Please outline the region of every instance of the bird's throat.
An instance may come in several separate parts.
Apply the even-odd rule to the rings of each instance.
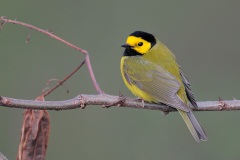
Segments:
[[[141,55],[140,56],[144,55],[139,53],[133,49],[129,48],[126,48],[123,54],[123,56],[136,56],[139,55],[137,56]]]

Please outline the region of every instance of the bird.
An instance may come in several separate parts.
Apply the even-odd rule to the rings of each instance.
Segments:
[[[120,46],[125,48],[123,55],[121,59],[120,66],[121,74],[124,82],[128,89],[136,96],[147,102],[156,104],[161,103],[173,108],[177,109],[180,114],[185,122],[190,132],[194,138],[198,142],[203,141],[207,141],[207,136],[204,130],[199,123],[195,117],[190,107],[191,106],[197,108],[198,106],[194,95],[191,89],[191,85],[189,81],[177,63],[174,54],[162,43],[152,34],[142,31],[135,31],[127,37],[126,43],[125,43]]]

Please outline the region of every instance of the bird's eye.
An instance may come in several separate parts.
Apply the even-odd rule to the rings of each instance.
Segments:
[[[143,42],[139,42],[138,45],[138,46],[142,46],[143,44]]]

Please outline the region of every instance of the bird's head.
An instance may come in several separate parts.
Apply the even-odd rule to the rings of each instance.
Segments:
[[[134,32],[128,36],[127,40],[125,44],[121,45],[123,47],[127,49],[125,50],[129,50],[128,52],[132,50],[132,51],[136,53],[136,55],[142,55],[146,53],[156,44],[156,40],[154,36],[151,34],[141,31],[136,31]],[[131,54],[130,56],[132,56]]]

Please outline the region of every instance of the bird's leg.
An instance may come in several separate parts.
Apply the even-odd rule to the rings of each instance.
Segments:
[[[221,97],[219,97],[219,110],[224,110],[228,107],[226,103],[223,101]]]
[[[144,108],[145,104],[145,102],[142,98],[138,97],[134,100],[139,101],[143,102],[142,103],[142,108]]]

